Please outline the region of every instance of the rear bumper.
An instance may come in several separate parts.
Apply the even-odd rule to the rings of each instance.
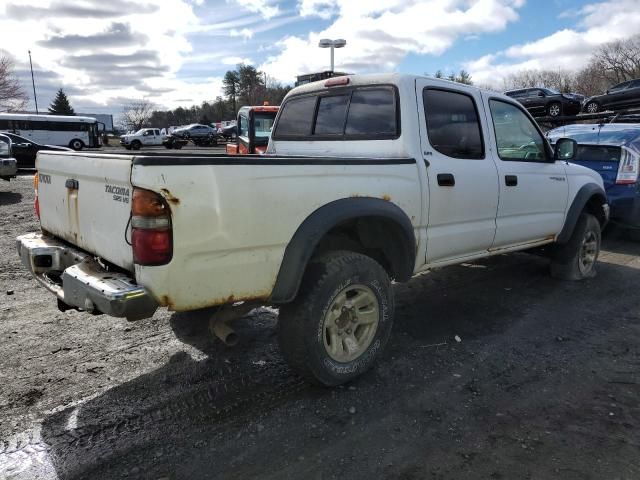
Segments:
[[[43,286],[56,295],[62,305],[94,313],[102,313],[116,317],[124,317],[131,321],[151,317],[159,305],[146,289],[136,284],[132,278],[123,273],[107,271],[89,254],[71,247],[60,241],[42,234],[32,233],[17,238],[17,249],[23,264]]]

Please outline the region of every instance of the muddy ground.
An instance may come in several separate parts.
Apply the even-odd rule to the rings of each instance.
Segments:
[[[365,479],[640,479],[640,246],[614,232],[606,238],[597,277],[582,283],[566,283],[550,279],[545,259],[522,253],[435,271],[396,288],[397,318],[389,348],[377,367],[353,384],[332,390],[310,387],[289,371],[279,354],[275,338],[277,311],[268,309],[258,310],[236,324],[242,343],[231,350],[206,334],[206,315],[159,313],[152,319],[134,322],[75,312],[59,313],[52,297],[25,272],[15,254],[14,237],[37,228],[30,177],[0,184],[0,478],[31,479],[129,478],[170,479],[220,478]]]

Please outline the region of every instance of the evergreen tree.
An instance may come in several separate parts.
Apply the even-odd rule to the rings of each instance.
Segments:
[[[71,106],[67,96],[61,88],[60,88],[57,93],[55,98],[48,109],[50,114],[61,115],[75,115],[75,111]]]

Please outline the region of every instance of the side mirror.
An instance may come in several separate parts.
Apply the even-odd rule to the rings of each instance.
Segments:
[[[578,145],[576,141],[572,139],[568,138],[561,138],[557,140],[555,146],[554,159],[559,160],[567,161],[572,159],[576,156],[577,152]]]
[[[538,97],[545,97],[545,96],[544,92],[539,91],[537,94]]]
[[[605,93],[605,94],[609,94],[610,92],[610,91],[608,88]]]

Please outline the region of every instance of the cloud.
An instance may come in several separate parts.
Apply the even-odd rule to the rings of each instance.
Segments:
[[[229,32],[229,36],[234,37],[241,37],[245,39],[251,39],[253,36],[253,31],[247,28],[244,28],[240,30],[236,29],[231,29]]]
[[[99,0],[89,0],[70,2],[63,0],[53,0],[48,5],[43,7],[14,2],[10,3],[6,6],[6,14],[12,18],[19,20],[39,19],[48,18],[55,16],[59,17],[78,18],[105,18],[120,17],[126,12],[134,11],[134,9],[144,9],[148,12],[157,10],[158,7],[152,4],[143,4],[131,1],[123,0],[111,0],[107,3]]]
[[[530,69],[566,69],[576,70],[585,66],[596,48],[605,43],[630,37],[640,31],[640,12],[637,7],[637,0],[612,0],[588,5],[571,13],[573,17],[580,19],[575,29],[563,29],[531,42],[512,46],[502,51],[492,53],[464,63],[464,68],[470,72],[475,82],[496,87],[501,86],[505,78],[518,71]],[[566,17],[568,13],[561,14]]]
[[[356,2],[352,0],[301,0],[298,4],[301,15],[334,18],[328,27],[318,32],[310,32],[306,37],[288,36],[278,42],[279,53],[268,58],[260,68],[279,80],[289,83],[299,74],[329,69],[329,53],[316,47],[320,38],[346,38],[347,47],[336,51],[336,70],[355,72],[393,70],[410,53],[421,55],[441,55],[459,39],[473,35],[500,31],[518,19],[517,9],[522,6],[524,0],[425,0],[370,0],[366,2]]]
[[[193,49],[188,37],[201,23],[193,11],[194,3],[190,0],[177,0],[158,2],[123,0],[78,0],[73,2],[64,0],[30,0],[28,5],[20,5],[16,1],[0,2],[0,43],[16,60],[16,67],[26,89],[31,92],[31,80],[27,75],[29,66],[26,50],[31,49],[39,107],[48,106],[58,88],[64,88],[74,106],[101,104],[118,111],[122,107],[117,104],[119,98],[150,98],[157,104],[168,107],[177,107],[176,99],[185,96],[185,90],[197,102],[214,97],[218,90],[209,90],[212,84],[216,85],[210,74],[201,75],[198,79],[202,86],[194,86],[192,82],[178,78],[178,74]]]
[[[43,40],[37,41],[38,45],[47,48],[57,48],[67,50],[83,50],[95,48],[116,47],[128,46],[138,44],[144,44],[148,38],[142,33],[133,31],[128,23],[112,22],[105,31],[99,33],[86,35],[68,34],[52,35]]]
[[[268,20],[280,14],[280,10],[278,5],[272,0],[236,0],[236,3],[247,10],[251,12],[260,14],[264,19]]]

